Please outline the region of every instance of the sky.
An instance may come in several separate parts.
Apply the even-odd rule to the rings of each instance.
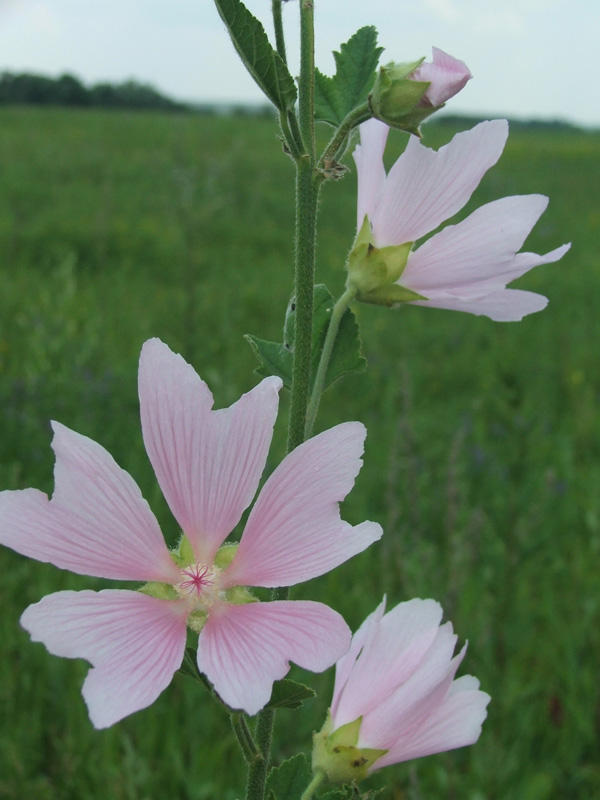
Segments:
[[[324,73],[333,73],[332,51],[365,24],[378,28],[380,44],[386,48],[381,61],[411,61],[430,54],[432,44],[466,62],[475,78],[446,106],[450,112],[499,117],[562,119],[586,126],[600,127],[600,1],[592,0],[422,0],[416,3],[397,0],[315,0],[317,64]],[[119,82],[130,78],[151,84],[171,97],[194,102],[261,103],[262,95],[239,61],[212,0],[0,0],[0,70],[29,71],[55,76],[67,71],[90,83],[102,81]],[[292,0],[283,6],[292,72],[297,59],[298,1]],[[271,37],[270,0],[246,0],[246,5],[262,21]]]

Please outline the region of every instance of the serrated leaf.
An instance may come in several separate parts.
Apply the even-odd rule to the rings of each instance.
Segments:
[[[215,0],[216,7],[228,30],[234,46],[247,69],[255,81],[265,94],[278,109],[284,112],[292,109],[296,101],[297,93],[295,83],[284,62],[270,43],[262,23],[248,10],[241,0]]]
[[[346,43],[341,45],[339,52],[333,52],[336,65],[336,74],[329,78],[316,69],[315,78],[315,118],[338,127],[348,114],[366,101],[369,92],[373,85],[377,66],[383,48],[377,46],[377,30],[372,26],[365,26],[357,31]]]
[[[271,769],[267,781],[267,792],[271,792],[276,800],[300,800],[312,777],[306,758],[303,754],[299,754],[283,762],[279,767]]]
[[[271,697],[266,707],[271,708],[287,708],[296,709],[300,707],[304,701],[312,698],[316,696],[316,692],[311,688],[305,685],[290,679],[282,679],[274,683]]]
[[[271,342],[249,335],[245,335],[260,364],[256,371],[260,376],[278,375],[289,390],[292,380],[295,313],[295,305],[292,298],[287,308],[284,327],[284,342],[280,343]],[[361,354],[361,344],[358,325],[351,309],[347,309],[341,319],[326,375],[324,389],[328,388],[334,381],[345,374],[363,372],[366,367],[366,360]],[[311,367],[311,388],[313,386],[334,305],[333,297],[326,286],[319,284],[314,287],[314,310]]]

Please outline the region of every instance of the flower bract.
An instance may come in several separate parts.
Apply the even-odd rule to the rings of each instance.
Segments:
[[[365,429],[360,423],[343,423],[309,440],[288,455],[267,479],[250,513],[238,545],[224,543],[255,495],[265,465],[277,411],[280,379],[268,377],[229,408],[214,410],[211,392],[190,365],[156,338],[143,345],[139,370],[139,392],[144,443],[165,498],[183,533],[179,546],[170,552],[154,516],[134,481],[99,444],[54,422],[55,488],[51,499],[36,489],[0,492],[0,542],[27,556],[82,574],[144,584],[140,590],[59,591],[24,610],[21,625],[53,654],[92,662],[82,690],[94,725],[101,729],[151,704],[168,685],[182,661],[188,629],[198,634],[197,664],[227,705],[254,714],[269,700],[273,682],[287,674],[290,659],[313,672],[326,669],[347,650],[351,634],[341,616],[324,604],[308,601],[258,602],[248,587],[288,586],[321,575],[364,549],[382,535],[379,525],[367,521],[354,527],[340,519],[339,504],[351,488],[361,465]]]

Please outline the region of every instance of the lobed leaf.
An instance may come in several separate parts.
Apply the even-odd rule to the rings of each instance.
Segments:
[[[276,800],[301,800],[302,795],[311,780],[312,776],[306,757],[301,753],[281,763],[279,767],[273,768],[270,772],[267,781],[267,792]]]

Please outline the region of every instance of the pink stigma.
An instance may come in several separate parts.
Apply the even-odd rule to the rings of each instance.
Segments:
[[[178,585],[179,589],[191,595],[195,592],[199,596],[202,592],[204,587],[212,584],[214,580],[210,576],[210,569],[207,565],[199,564],[195,564],[184,569],[180,573],[184,580],[180,581]]]

